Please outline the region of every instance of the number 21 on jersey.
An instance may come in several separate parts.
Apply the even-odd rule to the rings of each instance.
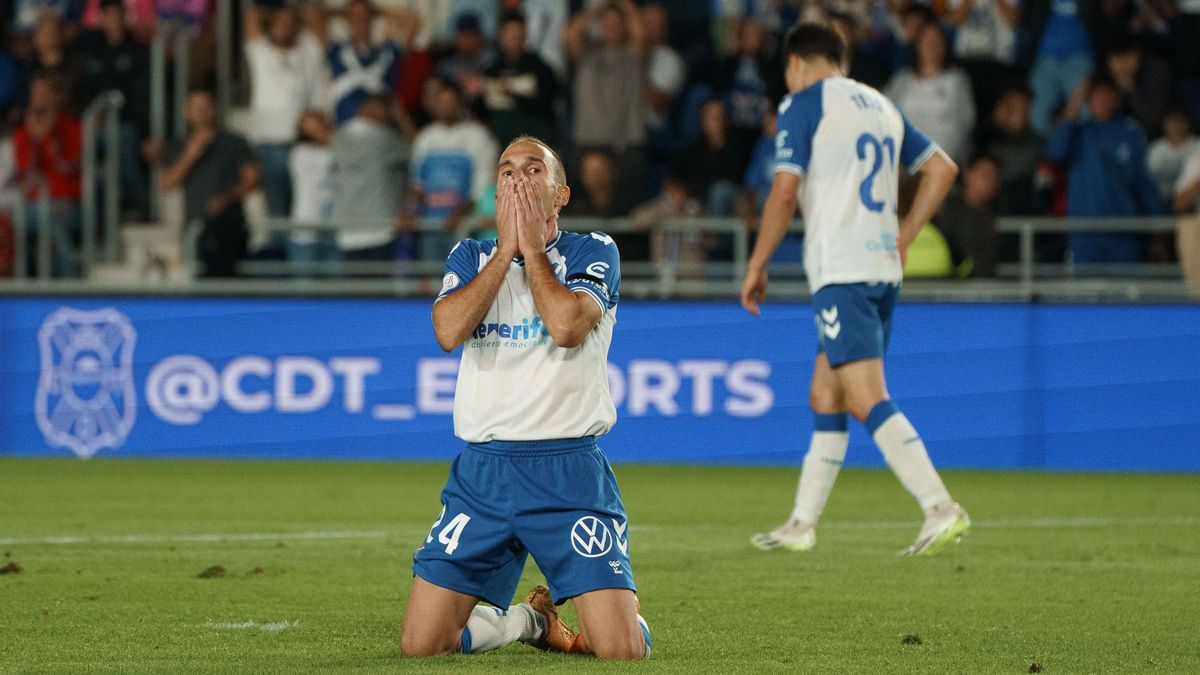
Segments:
[[[856,150],[858,159],[870,164],[867,174],[860,184],[860,199],[863,205],[870,211],[876,213],[883,211],[888,205],[885,201],[876,201],[873,196],[874,185],[876,178],[883,166],[883,155],[885,148],[888,155],[888,169],[896,164],[896,147],[894,139],[889,136],[885,136],[881,139],[869,133],[864,133],[857,139]],[[893,211],[896,205],[892,205]]]

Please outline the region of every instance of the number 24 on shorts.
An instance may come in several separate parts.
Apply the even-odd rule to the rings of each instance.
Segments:
[[[438,541],[445,546],[446,555],[452,555],[458,546],[462,531],[472,518],[464,513],[459,513],[437,534]],[[434,532],[441,525],[446,513],[446,508],[444,504],[440,514],[434,523],[426,540],[426,544],[433,542]]]

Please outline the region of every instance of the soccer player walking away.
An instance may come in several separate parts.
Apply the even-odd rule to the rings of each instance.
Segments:
[[[933,555],[970,529],[969,516],[951,497],[932,464],[922,440],[905,415],[888,395],[883,366],[907,248],[939,207],[958,174],[955,163],[878,91],[841,75],[845,45],[835,31],[819,24],[805,23],[794,28],[785,38],[787,95],[779,108],[774,182],[763,212],[759,237],[750,261],[740,300],[747,311],[757,317],[768,286],[766,265],[785,234],[799,204],[806,224],[804,259],[816,322],[818,347],[809,401],[815,414],[814,432],[804,460],[792,517],[781,527],[751,538],[756,548],[807,551],[815,546],[815,528],[830,494],[848,447],[848,413],[866,426],[890,467],[925,512],[925,521],[914,543],[902,554]],[[921,179],[911,209],[901,224],[895,214],[900,164]]]
[[[452,464],[441,498],[442,512],[414,557],[412,590],[402,624],[401,651],[414,656],[485,652],[519,640],[543,649],[615,659],[640,659],[650,655],[650,632],[640,614],[628,551],[628,521],[615,476],[594,440],[608,431],[617,418],[607,381],[607,359],[619,297],[620,267],[616,244],[604,233],[577,234],[557,231],[558,212],[571,197],[559,156],[538,138],[522,137],[511,142],[499,159],[496,204],[498,241],[460,240],[446,261],[442,290],[432,310],[438,344],[447,352],[464,345],[454,403],[454,433],[468,444]],[[530,553],[550,584],[533,588],[523,603],[509,606]],[[577,634],[558,618],[556,606],[572,599],[582,626]]]

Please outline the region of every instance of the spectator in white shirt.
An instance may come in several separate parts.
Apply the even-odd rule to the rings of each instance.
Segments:
[[[271,216],[288,216],[291,204],[291,187],[288,164],[288,154],[297,134],[300,117],[308,109],[327,111],[329,107],[329,72],[322,46],[316,38],[301,29],[296,10],[286,7],[269,11],[265,33],[258,9],[247,11],[245,26],[245,52],[251,78],[250,110],[251,114],[250,139],[256,146],[262,172],[262,183]]]
[[[1189,157],[1200,151],[1200,140],[1191,133],[1190,123],[1186,115],[1180,108],[1168,109],[1163,121],[1164,136],[1151,143],[1148,149],[1147,162],[1150,173],[1162,196],[1165,203],[1171,203],[1175,194],[1177,182]]]
[[[912,66],[896,72],[884,92],[917,128],[924,130],[953,160],[964,165],[969,156],[971,136],[975,121],[975,110],[971,85],[964,71],[950,63],[945,36],[937,23],[928,22],[918,30],[914,41]]]
[[[319,111],[308,111],[300,118],[297,142],[290,153],[289,162],[293,197],[290,217],[295,223],[316,224],[327,222],[332,217],[333,195],[331,173],[332,159],[331,146],[334,134],[331,121]],[[315,261],[332,262],[340,259],[340,252],[333,234],[327,230],[300,230],[292,232],[288,244],[288,260],[298,263],[296,272],[301,276],[307,275],[309,264]]]
[[[478,202],[495,179],[495,168],[499,153],[498,145],[486,127],[466,115],[462,92],[450,81],[440,81],[432,97],[432,114],[435,120],[421,130],[414,141],[411,168],[412,188],[411,207],[405,220],[405,229],[412,231],[415,216],[443,221],[445,233],[427,232],[418,237],[420,258],[424,260],[441,260],[447,255],[455,240],[454,235],[462,219],[473,213]]]

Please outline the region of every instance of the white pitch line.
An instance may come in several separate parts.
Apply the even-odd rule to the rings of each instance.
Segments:
[[[299,627],[300,623],[298,620],[288,620],[277,622],[260,623],[256,621],[250,620],[242,622],[217,622],[209,621],[199,626],[203,628],[227,630],[260,630],[266,632],[277,633],[289,628]]]
[[[356,539],[382,538],[394,533],[382,531],[308,531],[310,532],[278,533],[208,534],[143,535],[83,536],[56,536],[37,538],[0,538],[0,545],[55,544],[93,544],[190,543],[197,542],[206,543],[299,540]]]
[[[0,545],[60,545],[83,544],[203,543],[367,539],[378,539],[393,536],[403,536],[407,532],[374,530],[360,531],[345,530],[341,531],[323,531],[264,533],[78,536],[59,536],[24,538],[0,538]],[[1133,518],[1089,518],[1001,519],[972,521],[975,526],[985,529],[1041,529],[1142,526],[1171,526],[1194,527],[1200,526],[1200,517],[1137,517]],[[822,524],[821,529],[858,530],[878,530],[911,529],[920,523],[914,521],[884,521],[834,522]],[[633,531],[651,531],[733,529],[737,526],[714,527],[706,524],[683,525],[636,524],[630,526]],[[403,524],[410,530],[425,530],[425,524]]]
[[[1153,525],[1182,526],[1200,526],[1200,517],[1142,517],[1138,518],[1077,518],[1073,519],[1059,518],[1029,519],[994,519],[972,520],[974,526],[986,529],[1030,528],[1037,529],[1138,526]],[[869,530],[908,529],[920,523],[913,521],[849,522],[838,522],[819,525],[824,529]]]

